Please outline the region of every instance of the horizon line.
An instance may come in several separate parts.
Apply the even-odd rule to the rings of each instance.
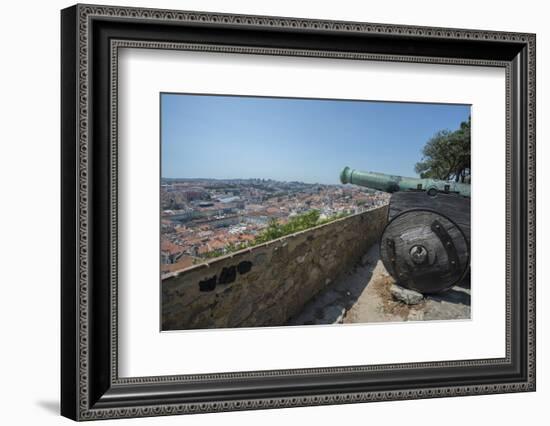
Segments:
[[[221,180],[219,181],[228,180],[269,180],[279,182],[292,182],[309,184],[314,185],[314,184],[329,185],[333,185],[335,184],[330,184],[318,182],[310,183],[302,181],[296,180],[282,180],[271,178],[247,177],[249,178],[212,178],[196,177],[198,178],[192,177],[162,177],[159,179],[188,180]],[[344,185],[341,182],[340,185]]]

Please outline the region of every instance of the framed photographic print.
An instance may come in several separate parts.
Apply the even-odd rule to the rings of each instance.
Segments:
[[[133,417],[527,391],[535,391],[535,36],[531,34],[86,5],[77,5],[61,11],[62,42],[62,414],[75,420]]]

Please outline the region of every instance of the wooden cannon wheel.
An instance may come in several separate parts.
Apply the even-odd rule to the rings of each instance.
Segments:
[[[461,281],[469,268],[470,257],[468,240],[460,227],[447,217],[434,211],[426,209],[411,209],[397,215],[386,225],[380,241],[380,255],[386,269],[399,285],[424,293],[436,293],[447,290]]]

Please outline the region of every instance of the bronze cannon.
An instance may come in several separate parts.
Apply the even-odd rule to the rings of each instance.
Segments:
[[[449,289],[463,280],[469,272],[470,262],[470,184],[430,179],[410,178],[371,172],[362,172],[345,167],[340,176],[340,182],[358,185],[386,192],[391,193],[387,224],[382,234],[380,242],[380,257],[386,269],[399,285],[424,293],[438,293]]]

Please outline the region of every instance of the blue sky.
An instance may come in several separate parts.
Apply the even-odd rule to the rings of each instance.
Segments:
[[[172,94],[161,94],[161,176],[171,178],[270,178],[275,180],[333,184],[338,183],[340,171],[346,166],[362,170],[409,176],[417,176],[414,170],[415,163],[421,160],[423,145],[439,130],[446,129],[455,130],[470,115],[470,105],[462,105],[302,99]]]

